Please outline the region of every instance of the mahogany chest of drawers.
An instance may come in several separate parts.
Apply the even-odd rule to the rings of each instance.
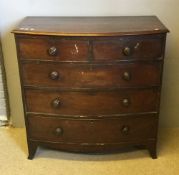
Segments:
[[[93,153],[118,151],[120,147],[139,146],[144,146],[150,153],[153,159],[157,157],[156,152],[157,134],[159,115],[159,110],[165,45],[167,29],[155,16],[139,16],[137,17],[26,17],[18,27],[14,30],[16,43],[21,83],[27,138],[29,153],[29,159],[33,158],[38,146],[44,146],[52,148],[74,152]]]

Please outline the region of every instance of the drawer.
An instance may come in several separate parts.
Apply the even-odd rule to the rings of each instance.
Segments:
[[[97,64],[99,65],[85,64],[63,64],[45,63],[41,62],[40,64],[32,62],[33,63],[26,63],[22,64],[22,73],[24,85],[33,86],[57,87],[68,88],[87,88],[96,87],[107,88],[124,87],[147,86],[154,86],[160,84],[161,70],[162,66],[160,62],[150,63],[134,63],[110,65],[103,65]]]
[[[29,135],[30,139],[35,139],[45,141],[63,142],[68,143],[80,143],[86,145],[87,143],[102,144],[109,143],[130,142],[136,140],[145,140],[157,137],[156,136],[157,124],[157,117],[155,116],[146,117],[146,116],[139,117],[112,119],[106,119],[102,120],[100,119],[92,120],[94,119],[86,120],[69,119],[61,118],[45,117],[36,115],[38,116],[28,116],[28,125]]]
[[[129,36],[117,37],[112,40],[111,38],[93,41],[93,51],[94,59],[98,61],[111,60],[142,60],[160,58],[162,55],[164,43],[164,36],[160,35],[146,35],[142,36]]]
[[[97,37],[93,37],[90,39],[86,37],[77,38],[75,37],[63,37],[41,36],[24,36],[22,35],[17,38],[20,59],[38,59],[43,60],[66,61],[88,61],[88,59],[92,59],[94,61],[103,61],[131,60],[129,59],[138,60],[153,59],[162,57],[165,39],[164,35],[155,35],[147,36],[149,35],[137,36],[133,36],[111,37],[103,37],[99,38]]]
[[[88,41],[71,39],[71,40],[67,38],[68,39],[57,37],[40,36],[36,37],[31,36],[29,37],[22,37],[22,36],[18,38],[18,44],[19,54],[20,59],[37,59],[46,60],[63,61],[67,60],[76,61],[85,60],[88,56]]]
[[[96,116],[103,115],[119,114],[126,113],[133,113],[153,111],[157,111],[159,102],[159,91],[156,89],[132,90],[108,91],[94,92],[96,91],[82,92],[57,92],[38,90],[27,90],[27,88],[25,92],[26,102],[26,108],[27,112],[49,113],[65,115],[92,115]]]

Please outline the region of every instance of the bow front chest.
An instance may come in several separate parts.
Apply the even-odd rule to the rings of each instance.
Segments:
[[[119,148],[133,146],[144,146],[151,154],[152,158],[156,158],[156,149],[162,76],[166,35],[168,31],[162,23],[154,16],[139,16],[137,17],[26,17],[14,31],[16,42],[22,93],[25,121],[26,126],[29,155],[29,159],[33,158],[38,146],[44,146],[67,151],[89,153],[118,151]]]

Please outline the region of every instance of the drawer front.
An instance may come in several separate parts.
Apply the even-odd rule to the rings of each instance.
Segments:
[[[64,38],[56,37],[24,37],[26,38],[21,37],[19,38],[18,39],[19,51],[19,55],[20,59],[37,59],[46,60],[63,61],[67,60],[76,61],[85,60],[88,56],[88,41],[78,40],[69,40]]]
[[[163,50],[164,38],[160,35],[154,35],[152,36],[134,36],[120,37],[115,39],[115,40],[108,39],[94,41],[93,46],[93,51],[94,59],[99,61],[100,59],[101,61],[108,60],[126,60],[143,59],[141,60],[149,59],[160,58],[162,55]]]
[[[25,90],[27,112],[50,113],[68,115],[93,115],[97,116],[102,115],[107,115],[123,113],[133,113],[153,111],[157,111],[159,100],[159,91],[155,89],[147,89],[143,90],[127,90],[103,92],[55,92],[36,90]]]
[[[109,61],[116,60],[120,60],[151,59],[160,58],[163,54],[163,50],[165,35],[152,35],[150,36],[134,36],[112,37],[106,37],[98,38],[92,37],[89,42],[89,38],[85,37],[81,37],[80,39],[74,37],[68,38],[70,37],[55,37],[41,36],[17,37],[18,46],[20,59],[39,59],[43,60],[66,61],[87,61],[92,58],[95,61],[103,61],[107,60]]]
[[[53,64],[39,63],[41,64],[35,63],[25,63],[22,67],[22,72],[23,80],[25,85],[40,86],[52,87],[56,87],[71,88],[69,87],[80,88],[100,87],[107,88],[124,87],[141,86],[152,86],[160,84],[161,70],[161,63],[133,63],[113,65],[101,65],[79,64]]]
[[[157,137],[156,136],[157,120],[156,116],[145,117],[147,116],[140,117],[126,118],[128,117],[118,119],[90,120],[85,120],[65,119],[49,117],[35,116],[28,116],[29,135],[31,139],[36,139],[44,141],[53,141],[57,142],[76,143],[81,143],[85,145],[85,143],[92,143],[96,144],[101,143],[118,143],[124,141],[129,141],[127,142],[133,141],[136,139],[145,140]]]

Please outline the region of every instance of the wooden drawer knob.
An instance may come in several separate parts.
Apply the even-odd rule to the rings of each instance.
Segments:
[[[131,80],[131,73],[127,71],[125,71],[122,76],[123,80],[127,81]]]
[[[131,53],[131,48],[129,47],[125,47],[123,50],[123,54],[126,56],[130,56],[132,52]]]
[[[122,134],[126,134],[125,135],[129,134],[129,130],[130,130],[129,126],[123,126],[121,130]]]
[[[53,100],[51,104],[53,108],[59,108],[61,105],[61,100],[58,98],[57,98]]]
[[[56,71],[52,71],[49,76],[50,76],[50,79],[54,80],[58,80],[59,78],[59,73]]]
[[[60,127],[59,127],[55,129],[55,135],[57,136],[61,136],[63,133],[63,129]]]
[[[48,51],[49,55],[52,56],[56,56],[57,54],[57,48],[54,46],[53,46],[49,48]]]
[[[128,107],[130,104],[130,100],[128,98],[124,98],[122,101],[123,106]]]

